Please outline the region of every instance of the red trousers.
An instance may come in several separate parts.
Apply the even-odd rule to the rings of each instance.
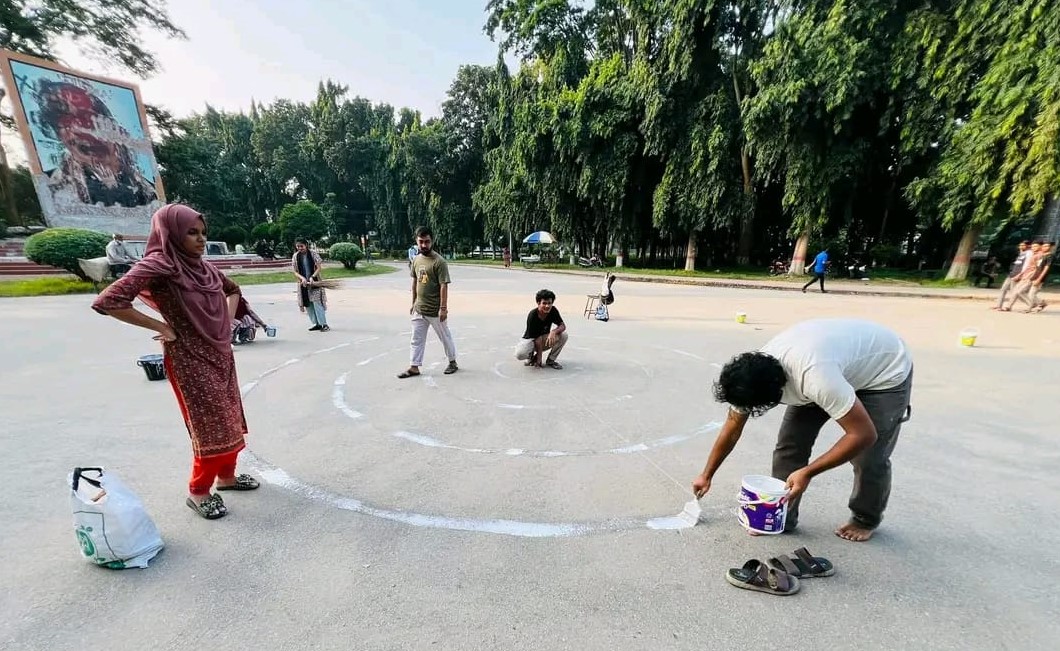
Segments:
[[[238,451],[230,453],[202,458],[196,457],[194,461],[191,478],[189,482],[189,492],[193,495],[200,496],[209,495],[217,479],[228,480],[235,478]]]

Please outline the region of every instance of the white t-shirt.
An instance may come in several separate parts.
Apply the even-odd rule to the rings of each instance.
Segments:
[[[760,350],[780,360],[788,379],[780,402],[787,405],[817,404],[835,420],[844,417],[855,404],[855,391],[892,389],[902,384],[912,371],[912,360],[904,343],[896,333],[876,323],[853,319],[816,319],[802,322],[781,333],[765,344]]]

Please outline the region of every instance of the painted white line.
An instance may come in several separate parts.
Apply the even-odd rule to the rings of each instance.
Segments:
[[[678,349],[670,348],[666,348],[656,347],[663,350],[667,350],[676,354],[684,356],[701,361],[707,361],[699,355]]]
[[[349,407],[346,402],[344,393],[348,373],[342,375],[334,381],[333,387],[332,398],[333,405],[349,418],[354,419],[359,419],[363,417],[363,414]]]
[[[425,384],[430,387],[436,387],[438,386],[433,376],[424,374],[423,379]]]
[[[720,369],[722,368],[722,365],[717,363],[710,363],[710,366],[715,368]]]
[[[386,356],[391,353],[385,352],[368,358],[356,363],[358,367],[364,366],[376,360]]]
[[[670,436],[615,448],[599,450],[537,450],[517,448],[483,448],[459,446],[424,434],[408,432],[403,430],[393,433],[393,436],[422,446],[468,453],[549,458],[579,456],[590,456],[610,454],[621,455],[636,453],[673,445],[690,440],[720,429],[721,422],[709,422],[689,433]]]
[[[338,344],[338,345],[314,351],[311,355],[321,354],[334,351],[351,345],[349,341],[346,343]]]
[[[502,409],[521,410],[527,407],[524,405],[520,405],[504,403],[499,403],[495,406]]]
[[[241,453],[245,461],[254,468],[265,482],[300,495],[308,499],[337,508],[412,526],[522,537],[568,537],[636,529],[670,530],[687,528],[687,522],[679,516],[666,516],[648,519],[616,519],[598,523],[554,523],[493,519],[461,518],[404,511],[379,507],[354,498],[341,496],[326,489],[301,481],[257,456],[248,448]],[[692,434],[672,436],[654,441],[601,451],[526,450],[517,448],[498,449],[462,448],[428,437],[407,432],[398,432],[395,436],[427,446],[479,453],[502,454],[507,456],[557,457],[606,453],[625,454],[676,443],[720,427],[719,423],[709,423]],[[334,380],[333,403],[348,416],[357,420],[364,415],[345,404],[344,391],[349,372]],[[269,369],[240,387],[241,396],[245,397],[258,386],[264,378],[284,368],[300,362],[303,358],[293,358],[280,365]],[[306,357],[343,348],[349,343],[309,353]],[[731,507],[714,507],[711,512],[723,513],[731,511]],[[523,405],[509,405],[510,408],[523,409]],[[353,344],[379,339],[371,337]],[[624,395],[617,399],[631,399],[633,395]],[[482,402],[470,398],[469,402]]]
[[[497,519],[459,518],[379,507],[357,499],[340,495],[321,487],[299,480],[246,449],[242,453],[244,461],[256,470],[258,474],[265,482],[301,496],[307,499],[339,509],[418,527],[533,538],[582,536],[596,533],[613,532],[648,528],[657,529],[676,528],[659,526],[676,516],[667,516],[645,520],[637,518],[616,519],[592,523],[553,523]],[[721,514],[732,510],[728,506],[711,508],[711,514]]]

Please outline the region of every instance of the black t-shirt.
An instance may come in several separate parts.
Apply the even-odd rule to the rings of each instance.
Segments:
[[[560,326],[564,324],[563,320],[557,308],[553,307],[544,319],[540,318],[537,307],[530,311],[527,318],[527,323],[525,332],[523,336],[524,339],[535,339],[538,337],[549,333],[553,324]]]

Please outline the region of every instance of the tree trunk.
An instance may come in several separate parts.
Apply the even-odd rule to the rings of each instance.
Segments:
[[[753,245],[754,203],[749,154],[746,145],[741,150],[741,162],[743,175],[744,211],[741,221],[737,257],[737,264],[746,266],[750,264],[750,256]]]
[[[790,275],[803,275],[805,272],[805,264],[810,236],[810,231],[808,227],[799,237],[796,242],[794,251],[789,270]]]
[[[686,250],[686,257],[684,270],[690,272],[695,271],[695,267],[697,251],[697,235],[695,229],[690,232]]]
[[[877,243],[884,242],[885,235],[890,213],[892,209],[894,196],[897,186],[897,176],[898,172],[896,171],[893,177],[886,196]]]
[[[946,276],[946,280],[962,280],[966,279],[970,268],[971,257],[982,230],[982,226],[969,226],[964,233],[959,243],[955,254]]]
[[[743,179],[743,187],[745,206],[740,225],[740,231],[737,256],[737,264],[747,266],[750,262],[750,255],[753,243],[753,222],[754,218],[753,199],[753,190],[749,152],[746,143],[741,148],[741,163]],[[742,106],[743,96],[740,87],[737,66],[732,65],[732,76],[736,103],[740,111],[740,124],[743,125]]]
[[[6,208],[8,215],[7,224],[11,226],[19,225],[25,228],[26,222],[21,217],[18,212],[14,194],[14,190],[13,179],[7,161],[5,152],[0,145],[0,191],[4,195]],[[3,90],[0,90],[0,99],[4,98]]]

